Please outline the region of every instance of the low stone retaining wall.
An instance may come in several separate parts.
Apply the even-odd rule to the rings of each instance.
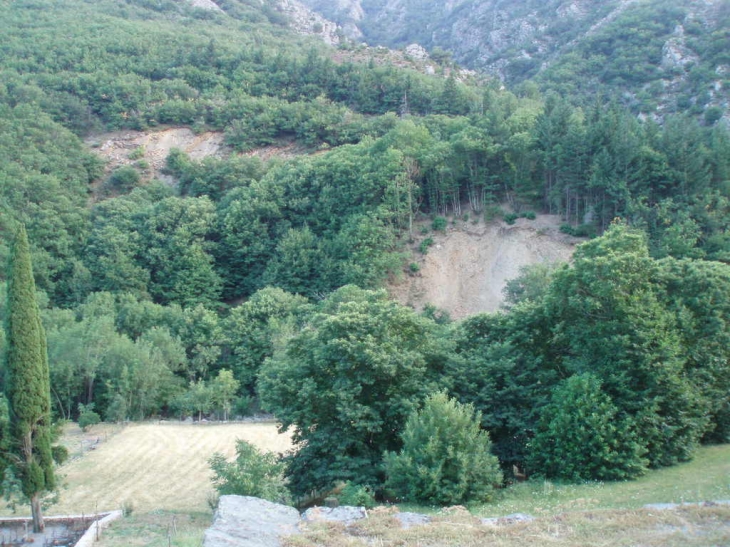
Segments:
[[[94,521],[77,543],[75,547],[91,547],[94,543],[101,535],[102,531],[104,530],[114,521],[121,518],[123,514],[121,510],[117,510],[105,514],[102,518]]]
[[[81,530],[85,530],[81,536],[74,545],[74,547],[91,547],[104,529],[108,527],[110,523],[122,516],[122,511],[113,511],[90,515],[65,515],[44,517],[46,532],[42,534],[30,534],[32,542],[40,546],[51,543],[57,536],[64,536],[71,538]],[[32,519],[28,517],[11,517],[7,518],[0,518],[0,529],[32,529]],[[19,535],[19,531],[13,535]]]

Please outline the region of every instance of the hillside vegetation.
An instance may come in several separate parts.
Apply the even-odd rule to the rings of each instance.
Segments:
[[[383,0],[342,0],[335,2],[304,0],[306,4],[341,24],[353,40],[402,48],[415,41],[432,51],[436,59],[451,54],[458,63],[490,73],[513,86],[534,79],[542,90],[560,90],[577,103],[592,104],[597,94],[615,97],[637,113],[661,117],[671,113],[689,111],[711,123],[727,112],[729,60],[727,52],[730,12],[724,1],[668,0],[635,1],[631,0],[567,0],[501,2],[493,0],[458,0],[450,2]]]
[[[114,423],[157,416],[229,419],[264,407],[292,432],[293,451],[285,457],[287,485],[295,497],[344,485],[376,498],[452,500],[456,504],[489,499],[499,476],[530,474],[570,481],[630,479],[692,459],[701,445],[730,441],[730,137],[724,125],[677,112],[661,124],[641,120],[615,100],[578,108],[575,98],[525,85],[513,92],[493,83],[465,82],[446,63],[432,76],[374,58],[359,63],[316,41],[294,35],[275,4],[244,0],[222,0],[217,11],[166,0],[22,0],[0,3],[0,261],[19,222],[27,226],[49,359],[53,414],[60,419],[95,418]],[[576,248],[571,264],[511,269],[502,311],[455,320],[431,304],[418,311],[391,301],[383,287],[417,271],[450,223],[504,228],[541,223],[543,212],[561,217],[562,234],[589,239]],[[479,488],[469,488],[468,448],[449,455],[446,433],[493,448]],[[204,158],[158,143],[159,135],[219,135],[215,145],[227,153]],[[108,167],[92,149],[111,130],[144,135]],[[401,490],[386,461],[398,462],[403,475],[428,465],[427,493]],[[426,399],[462,418],[452,431],[421,415]],[[404,438],[407,423],[419,424],[408,436],[435,439],[422,450]],[[251,152],[268,147],[298,152],[269,157]],[[0,397],[0,442],[8,420]],[[0,314],[7,316],[4,284],[0,289]]]

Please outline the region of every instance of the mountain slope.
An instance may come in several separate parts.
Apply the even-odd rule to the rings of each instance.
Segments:
[[[727,109],[730,85],[727,80],[730,68],[730,3],[720,0],[549,0],[545,2],[533,0],[452,0],[441,3],[425,0],[341,0],[331,3],[320,0],[303,0],[306,4],[343,25],[353,38],[397,48],[416,41],[429,49],[440,48],[450,51],[457,62],[492,74],[511,84],[518,84],[534,77],[543,87],[586,98],[602,92],[620,97],[637,111],[656,115],[690,109],[696,114],[708,113],[711,122]]]

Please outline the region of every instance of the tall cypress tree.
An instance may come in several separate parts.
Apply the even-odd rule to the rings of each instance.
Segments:
[[[45,333],[41,323],[36,297],[28,240],[25,228],[21,226],[18,231],[11,254],[9,267],[6,324],[6,371],[5,394],[9,407],[10,437],[9,460],[20,482],[23,494],[30,500],[34,532],[43,531],[44,525],[41,504],[42,493],[54,489],[55,483],[51,445],[50,386]]]

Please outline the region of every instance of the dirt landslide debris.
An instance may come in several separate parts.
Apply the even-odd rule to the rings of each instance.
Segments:
[[[417,267],[417,272],[408,272],[401,281],[390,286],[390,294],[400,302],[420,310],[428,303],[448,312],[453,319],[460,319],[477,313],[498,311],[503,301],[503,290],[507,281],[518,276],[521,267],[539,263],[569,262],[576,244],[582,240],[560,232],[561,218],[555,215],[538,215],[535,220],[519,219],[511,226],[498,219],[489,223],[468,221],[452,224],[442,233],[427,229],[429,224],[424,225],[424,234],[418,233],[413,248],[413,260]],[[425,238],[431,238],[433,242],[424,255],[417,249]]]

